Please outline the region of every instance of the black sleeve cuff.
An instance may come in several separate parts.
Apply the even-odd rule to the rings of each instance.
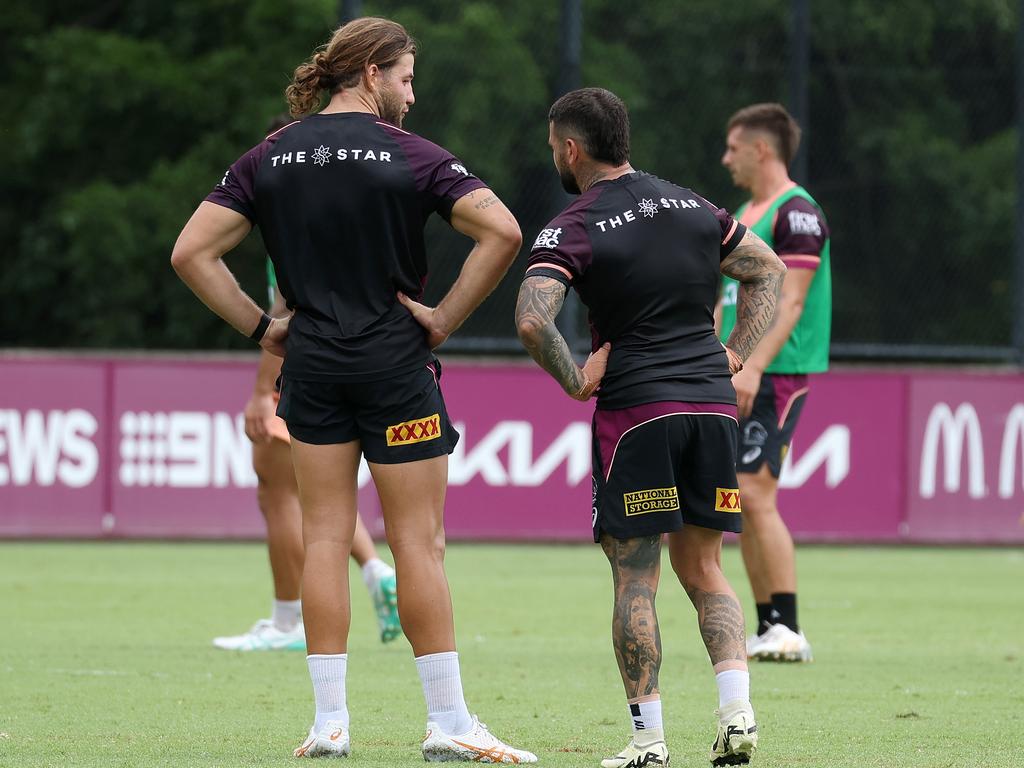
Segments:
[[[524,276],[524,279],[531,277],[543,277],[555,279],[567,287],[571,287],[571,281],[564,273],[559,270],[548,267],[538,267],[530,269]]]

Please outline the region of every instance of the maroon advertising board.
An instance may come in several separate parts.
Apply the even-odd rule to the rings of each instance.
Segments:
[[[265,530],[256,503],[250,446],[244,435],[242,413],[255,373],[255,359],[22,357],[0,357],[0,537],[260,538]],[[780,483],[779,506],[797,539],[823,541],[1024,542],[1024,375],[842,370],[812,377],[810,393]],[[445,524],[450,539],[584,541],[590,537],[590,422],[593,405],[573,402],[541,371],[530,364],[461,362],[445,361],[442,383],[451,417],[462,437],[450,460]],[[381,533],[379,504],[366,464],[360,468],[360,508],[372,532]]]

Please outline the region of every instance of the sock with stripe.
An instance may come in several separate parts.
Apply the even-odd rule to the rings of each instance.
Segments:
[[[639,748],[664,740],[661,702],[659,698],[654,700],[638,703],[629,703],[630,714],[633,730],[633,741]]]

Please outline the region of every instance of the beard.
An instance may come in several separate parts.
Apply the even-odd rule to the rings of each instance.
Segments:
[[[390,87],[384,86],[379,90],[378,106],[382,120],[400,128],[403,120],[403,115],[404,103],[401,97]]]
[[[563,189],[568,193],[572,195],[580,195],[581,191],[576,179],[568,168],[556,165],[559,176]]]

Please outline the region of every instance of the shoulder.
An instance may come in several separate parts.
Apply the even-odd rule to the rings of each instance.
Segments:
[[[402,147],[405,151],[427,156],[452,156],[452,153],[439,145],[420,135],[409,131],[382,120],[376,120],[373,124],[374,128],[392,139]]]
[[[531,249],[535,251],[555,248],[570,237],[574,239],[589,239],[586,233],[586,214],[602,194],[602,190],[598,188],[592,188],[579,196],[567,207],[550,221],[546,225],[539,233]]]
[[[271,144],[275,143],[291,129],[300,124],[301,120],[295,120],[268,134],[265,139],[265,142]]]

